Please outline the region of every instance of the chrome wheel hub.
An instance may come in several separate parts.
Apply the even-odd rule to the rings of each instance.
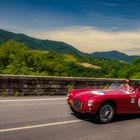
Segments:
[[[107,121],[111,119],[112,119],[113,115],[114,114],[113,109],[111,105],[105,105],[101,108],[100,112],[100,116],[103,121]]]

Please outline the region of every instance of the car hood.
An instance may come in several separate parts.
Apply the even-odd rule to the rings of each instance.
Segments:
[[[75,95],[75,98],[81,98],[87,100],[88,100],[93,97],[98,96],[112,95],[116,95],[125,94],[123,91],[117,90],[106,90],[100,89],[102,90],[90,90],[89,92],[89,90],[81,92]]]

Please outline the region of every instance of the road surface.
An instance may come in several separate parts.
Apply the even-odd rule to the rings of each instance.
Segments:
[[[119,140],[140,140],[140,115],[119,116],[115,118],[113,122],[109,124],[96,124],[92,118],[87,116],[83,118],[78,118],[72,114],[66,102],[66,98],[63,96],[59,97],[31,97],[21,98],[23,97],[15,98],[10,98],[8,97],[4,98],[0,97],[0,140]]]

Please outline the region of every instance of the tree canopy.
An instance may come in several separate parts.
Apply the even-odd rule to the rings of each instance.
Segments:
[[[80,56],[69,54],[63,54],[55,52],[49,51],[41,51],[32,49],[25,45],[21,43],[19,43],[13,40],[10,40],[0,45],[0,74],[4,74],[25,75],[30,75],[51,76],[65,76],[86,77],[101,77],[124,78],[128,77],[135,78],[140,78],[140,59],[130,64],[123,63],[115,60],[106,59],[89,57],[85,56]],[[84,64],[89,64],[90,68],[89,66]]]

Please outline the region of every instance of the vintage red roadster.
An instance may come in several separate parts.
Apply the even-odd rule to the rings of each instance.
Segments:
[[[67,96],[67,101],[71,109],[75,114],[79,115],[87,113],[93,114],[95,119],[100,123],[107,123],[111,122],[114,117],[115,114],[138,113],[140,113],[140,86],[138,86],[134,89],[135,88],[128,86],[130,85],[123,85],[119,83],[114,83],[107,89],[87,89],[89,88],[83,89],[76,89],[69,92]]]

